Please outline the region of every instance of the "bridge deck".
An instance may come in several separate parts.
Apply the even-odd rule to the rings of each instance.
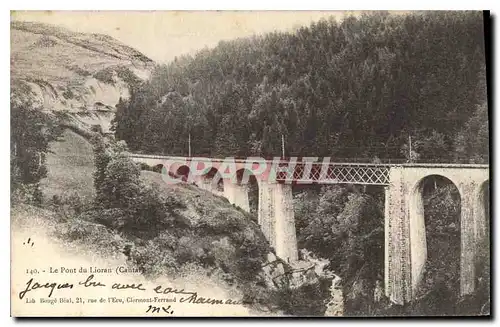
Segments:
[[[373,185],[387,185],[391,182],[389,175],[391,168],[401,167],[416,168],[446,168],[469,169],[488,169],[490,165],[480,164],[429,163],[368,163],[346,162],[329,162],[329,158],[312,161],[302,161],[302,158],[294,158],[294,160],[282,159],[278,157],[273,160],[269,160],[262,158],[253,157],[245,159],[237,158],[229,158],[181,157],[154,155],[128,154],[131,158],[165,161],[170,161],[179,165],[189,164],[194,162],[218,164],[228,161],[241,164],[267,164],[269,175],[266,175],[268,179],[286,183],[291,183],[310,184],[314,183],[329,184],[350,184]],[[310,166],[306,165],[308,162]]]
[[[489,168],[489,164],[451,163],[447,163],[415,162],[411,163],[405,162],[389,162],[381,163],[359,162],[335,161],[327,162],[328,165],[332,165],[360,167],[411,167],[444,168],[474,168],[485,169]],[[129,157],[136,158],[146,158],[151,159],[183,161],[183,160],[190,161],[197,160],[203,162],[222,162],[225,160],[233,160],[238,163],[245,163],[249,161],[248,159],[231,157],[225,158],[197,157],[166,156],[162,155],[150,155],[129,153]],[[253,163],[272,163],[273,159],[268,159],[253,157],[249,157]],[[292,161],[278,158],[275,162],[282,164],[287,164]],[[314,164],[323,164],[322,160],[318,159]],[[301,161],[297,161],[297,164],[304,163]]]

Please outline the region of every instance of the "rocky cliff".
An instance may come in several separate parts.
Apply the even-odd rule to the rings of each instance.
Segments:
[[[66,111],[73,118],[84,126],[100,125],[104,132],[109,132],[110,123],[118,100],[129,96],[130,88],[148,77],[154,65],[153,61],[138,51],[106,35],[78,33],[58,27],[40,23],[22,22],[11,22],[11,101],[28,101],[45,111]]]

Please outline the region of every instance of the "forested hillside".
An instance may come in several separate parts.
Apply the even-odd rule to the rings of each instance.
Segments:
[[[333,156],[338,158],[391,159],[408,159],[408,138],[412,136],[413,161],[460,161],[485,162],[488,155],[488,137],[483,19],[481,12],[434,12],[393,15],[379,12],[359,17],[349,17],[338,23],[333,20],[314,23],[293,33],[279,32],[221,43],[213,49],[202,50],[193,57],[185,56],[155,70],[150,80],[132,92],[130,100],[119,102],[114,123],[117,137],[126,141],[132,151],[183,155],[187,154],[187,140],[190,133],[193,155],[223,156],[228,155],[253,155],[276,156],[281,154],[281,134],[286,138],[286,155],[319,156]]]
[[[350,185],[294,185],[293,204],[298,246],[303,261],[306,255],[323,264],[324,272],[303,274],[277,256],[255,222],[255,210],[248,213],[193,185],[167,185],[151,166],[134,164],[126,153],[135,152],[187,155],[189,134],[193,156],[281,156],[281,136],[285,138],[286,156],[323,156],[356,161],[398,160],[428,162],[488,162],[489,134],[483,18],[481,12],[430,12],[399,15],[378,12],[337,21],[320,21],[292,32],[280,32],[229,41],[153,69],[153,63],[138,52],[105,36],[75,34],[36,24],[14,24],[12,34],[17,46],[12,55],[11,129],[11,190],[12,216],[30,224],[31,217],[45,216],[57,227],[57,236],[70,245],[79,244],[121,257],[141,269],[149,279],[162,274],[174,279],[186,273],[213,279],[226,290],[234,290],[257,314],[324,315],[332,295],[329,289],[332,273],[341,278],[343,316],[403,315],[485,315],[490,313],[489,239],[485,240],[477,256],[477,291],[464,297],[460,295],[461,200],[459,190],[448,180],[435,175],[428,178],[422,189],[428,255],[423,280],[412,304],[397,306],[384,296],[384,193],[382,187]],[[116,107],[112,128],[118,140],[97,125],[93,112],[107,124]],[[143,81],[135,66],[153,70],[149,79]],[[257,187],[248,194],[253,207],[258,204]],[[489,201],[489,188],[482,195]]]

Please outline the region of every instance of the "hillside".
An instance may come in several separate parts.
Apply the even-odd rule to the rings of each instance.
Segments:
[[[227,200],[188,184],[170,185],[163,182],[160,174],[144,170],[141,174],[141,180],[158,188],[161,199],[167,200],[171,205],[165,212],[162,219],[152,223],[148,222],[152,217],[145,217],[144,222],[155,228],[148,228],[147,235],[118,228],[116,224],[128,217],[113,218],[107,217],[111,212],[88,208],[79,214],[72,206],[53,204],[41,208],[15,202],[11,210],[13,230],[16,235],[31,235],[39,245],[48,246],[50,251],[65,249],[60,264],[69,258],[74,262],[93,260],[103,266],[124,265],[141,270],[140,279],[148,283],[166,280],[169,285],[200,290],[200,295],[239,299],[249,302],[238,308],[239,312],[262,315],[289,314],[322,314],[325,309],[325,300],[328,296],[328,279],[316,273],[314,262],[302,261],[291,266],[277,258],[258,226],[248,214],[230,204]],[[303,300],[304,292],[314,297],[308,300]],[[231,315],[239,313],[221,311],[219,315]],[[168,227],[172,218],[176,221],[175,226]],[[201,308],[201,313],[210,308]]]
[[[126,103],[117,107],[117,137],[126,141],[132,150],[151,153],[182,154],[186,152],[186,141],[190,135],[193,154],[217,156],[275,156],[281,154],[281,137],[285,138],[285,153],[290,156],[334,156],[338,158],[383,159],[409,160],[408,139],[412,137],[412,159],[450,162],[475,160],[484,163],[488,157],[487,130],[486,75],[483,18],[481,12],[415,12],[405,15],[392,15],[386,12],[375,12],[338,21],[324,20],[301,27],[294,32],[275,32],[253,37],[221,42],[214,49],[207,49],[157,68],[143,88]],[[477,142],[477,134],[481,135],[481,142]]]
[[[68,129],[63,132],[59,139],[50,144],[49,152],[46,155],[47,177],[40,182],[45,199],[50,199],[55,195],[62,197],[67,197],[73,194],[76,194],[83,199],[90,200],[94,193],[92,174],[95,168],[92,147],[88,140],[72,131]]]
[[[153,61],[134,49],[129,47],[106,35],[77,33],[59,27],[38,23],[13,21],[11,25],[11,93],[13,101],[29,101],[46,111],[66,111],[76,114],[72,117],[84,124],[99,125],[107,133],[112,115],[106,114],[114,111],[119,99],[129,97],[129,89],[148,77],[154,65]]]
[[[14,205],[11,210],[12,224],[12,239],[16,242],[23,242],[29,238],[35,243],[33,248],[18,246],[13,247],[12,264],[12,273],[19,277],[24,276],[26,269],[46,266],[48,258],[57,258],[57,261],[48,261],[54,265],[68,267],[105,267],[114,268],[118,266],[137,269],[137,265],[129,260],[123,252],[124,247],[134,243],[102,225],[79,220],[65,221],[58,220],[58,213],[42,208],[24,205]],[[209,297],[240,299],[242,295],[240,290],[222,283],[216,276],[208,277],[196,271],[186,270],[182,276],[164,275],[149,278],[141,274],[120,275],[120,281],[132,283],[142,283],[150,290],[157,285],[170,285],[174,287],[195,290],[202,296]],[[199,305],[195,308],[187,306],[176,306],[176,315],[245,315],[252,314],[253,310],[245,306],[219,307]],[[134,303],[125,308],[121,306],[108,306],[104,312],[102,306],[90,307],[85,308],[87,314],[95,316],[106,315],[143,315],[147,305],[138,305]],[[16,296],[12,296],[12,306],[15,311],[26,310],[26,314],[41,316],[61,313],[57,311],[57,306],[40,306],[35,308],[23,306],[21,300]],[[118,294],[104,290],[95,290],[83,288],[78,288],[72,291],[72,296],[90,297],[115,296]],[[99,274],[100,281],[108,285],[116,282],[116,275]],[[13,288],[17,290],[24,289],[26,280],[16,277],[13,281]],[[81,315],[81,309],[77,306],[72,306],[67,308],[66,314]],[[80,274],[73,275],[69,274],[64,276],[66,280],[71,279],[76,284],[84,277]],[[49,272],[42,271],[37,277],[41,279],[49,279],[54,277]],[[138,247],[142,250],[146,246],[134,245],[134,249]]]
[[[281,153],[283,136],[287,156],[324,156],[352,160],[379,161],[395,159],[403,161],[487,162],[489,137],[482,19],[481,12],[419,12],[398,16],[379,12],[337,21],[323,20],[287,33],[277,32],[219,43],[217,47],[177,59],[167,65],[157,66],[142,54],[107,36],[76,33],[49,25],[17,22],[11,24],[11,217],[16,238],[27,238],[35,227],[49,234],[36,236],[56,240],[62,248],[76,249],[139,268],[144,279],[166,278],[184,283],[185,276],[206,287],[246,301],[243,313],[249,308],[260,314],[324,315],[327,301],[336,299],[344,315],[431,314],[463,313],[461,306],[468,306],[471,312],[483,312],[478,306],[489,305],[489,267],[478,269],[482,288],[471,298],[476,308],[462,301],[458,285],[460,238],[455,236],[460,225],[460,193],[434,182],[433,191],[423,195],[428,253],[449,253],[428,258],[428,285],[420,290],[427,295],[408,307],[397,307],[384,297],[384,195],[381,187],[327,185],[294,189],[294,216],[301,261],[286,264],[275,253],[255,221],[255,213],[247,213],[222,198],[188,183],[169,185],[150,166],[134,163],[126,153],[137,152],[185,155],[188,138],[194,156],[275,156]],[[446,225],[454,242],[437,240],[427,232],[437,230]],[[333,275],[340,277],[336,295],[328,289]],[[111,120],[117,122],[114,137],[110,133]]]

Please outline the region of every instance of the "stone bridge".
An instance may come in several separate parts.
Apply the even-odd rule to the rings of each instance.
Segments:
[[[489,219],[486,215],[485,207],[489,205],[489,199],[484,198],[485,190],[489,185],[489,166],[477,164],[421,164],[415,163],[401,164],[333,163],[326,159],[320,162],[305,158],[299,162],[277,158],[266,160],[261,158],[225,159],[157,156],[137,154],[129,154],[134,161],[144,163],[161,171],[165,177],[193,183],[204,189],[226,198],[231,203],[249,212],[248,182],[251,178],[258,186],[258,223],[279,257],[290,262],[298,260],[298,253],[294,217],[292,187],[297,184],[346,184],[379,185],[385,189],[385,293],[394,303],[401,304],[411,301],[422,279],[424,267],[427,259],[427,250],[423,200],[423,190],[424,180],[430,176],[442,176],[454,184],[460,193],[461,207],[460,228],[461,234],[460,279],[460,291],[462,295],[470,294],[474,291],[476,283],[475,259],[482,240],[486,236]]]

